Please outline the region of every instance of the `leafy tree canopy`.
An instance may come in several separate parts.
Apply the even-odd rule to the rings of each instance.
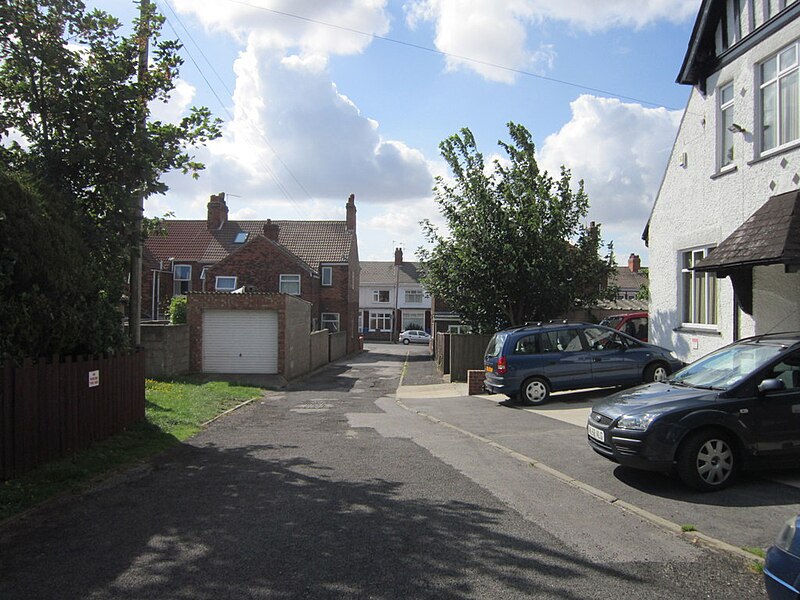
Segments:
[[[188,150],[220,135],[220,123],[204,108],[195,108],[177,124],[148,120],[150,102],[167,100],[182,63],[179,43],[160,38],[162,18],[152,11],[142,16],[150,33],[150,61],[141,79],[138,72],[140,41],[138,34],[120,35],[121,23],[108,13],[87,9],[81,0],[5,0],[0,3],[0,164],[7,172],[25,174],[35,188],[49,191],[45,196],[56,202],[64,227],[73,228],[84,246],[84,261],[91,266],[92,279],[110,306],[118,307],[124,292],[131,250],[141,237],[136,225],[140,213],[136,198],[168,190],[160,176],[174,168],[196,176],[203,167]],[[101,351],[118,342],[117,330],[98,334],[91,350]],[[119,318],[113,327],[118,330],[122,326]]]
[[[437,203],[449,229],[444,235],[427,220],[422,222],[426,238],[433,245],[431,250],[421,248],[418,253],[423,263],[423,282],[430,294],[444,301],[468,323],[486,332],[528,321],[547,320],[563,315],[571,308],[589,306],[611,295],[607,282],[614,272],[613,247],[609,244],[606,258],[599,257],[603,245],[598,226],[582,226],[589,204],[582,180],[573,192],[569,171],[562,167],[559,178],[554,178],[538,168],[531,134],[521,125],[508,123],[511,143],[499,142],[508,160],[495,160],[489,172],[471,132],[466,128],[442,142],[440,149],[453,174],[452,183],[439,176],[434,190]]]

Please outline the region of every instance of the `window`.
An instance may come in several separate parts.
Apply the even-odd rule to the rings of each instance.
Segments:
[[[339,332],[339,328],[340,318],[339,313],[321,313],[321,325],[323,329],[327,328],[331,333]]]
[[[453,334],[472,334],[472,327],[467,325],[448,325],[448,333]]]
[[[517,340],[514,350],[514,354],[536,354],[540,352],[539,334],[532,335],[523,337]]]
[[[589,349],[593,351],[608,351],[625,349],[626,345],[623,337],[617,333],[603,329],[595,328],[591,327],[584,330],[584,334],[589,345]]]
[[[373,290],[373,302],[382,303],[389,303],[389,290]]]
[[[405,290],[405,303],[422,303],[423,299],[423,294],[422,290]]]
[[[719,122],[720,126],[719,137],[720,142],[719,147],[720,152],[719,161],[719,167],[722,168],[732,164],[734,157],[733,131],[730,129],[734,122],[734,101],[733,84],[731,83],[719,89]]]
[[[236,289],[237,277],[233,276],[217,276],[215,286],[216,291],[232,291]]]
[[[329,266],[321,267],[321,284],[324,286],[332,286],[332,273],[333,269]]]
[[[174,296],[180,296],[184,295],[191,290],[191,265],[185,265],[175,264],[173,270],[173,280],[174,284],[173,293]]]
[[[248,234],[249,233],[241,231],[236,234],[234,241],[235,244],[242,244],[247,240]]]
[[[300,295],[300,274],[283,275],[283,273],[280,277],[279,292],[294,295]]]
[[[541,352],[573,352],[582,351],[583,347],[578,330],[572,329],[564,329],[562,330],[553,330],[542,333],[540,338]]]
[[[713,325],[717,323],[717,306],[716,277],[713,273],[697,272],[692,270],[696,263],[707,255],[714,248],[703,248],[681,252],[682,320],[686,324]]]
[[[767,151],[796,140],[800,137],[799,117],[800,107],[798,100],[798,69],[797,42],[772,57],[760,65],[761,119],[761,128],[760,137],[761,151]]]
[[[369,324],[370,331],[391,331],[392,325],[392,317],[391,313],[370,313]]]
[[[423,311],[402,311],[402,331],[413,330],[424,330],[425,314]]]

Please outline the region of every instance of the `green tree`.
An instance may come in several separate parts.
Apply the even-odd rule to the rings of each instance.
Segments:
[[[138,76],[140,40],[137,33],[122,36],[120,21],[105,12],[87,9],[81,0],[0,0],[0,163],[9,172],[30,175],[36,187],[58,205],[64,227],[74,230],[84,246],[84,263],[89,265],[93,283],[109,306],[118,308],[124,295],[131,250],[141,237],[135,225],[139,212],[135,198],[168,190],[161,178],[165,172],[176,169],[196,176],[203,167],[189,151],[220,135],[219,123],[206,108],[195,108],[177,124],[149,120],[151,102],[167,101],[182,63],[179,43],[161,38],[162,17],[151,10],[142,16],[144,23],[135,23],[136,31],[150,31],[151,59],[143,77]],[[103,351],[120,343],[121,320],[117,310],[113,319],[104,322],[90,350]],[[87,311],[86,318],[96,318]]]
[[[427,220],[422,222],[425,236],[432,245],[432,250],[420,249],[419,256],[423,263],[423,283],[431,294],[444,300],[468,322],[484,332],[533,320],[546,320],[562,315],[571,308],[589,306],[610,295],[607,284],[615,269],[612,245],[605,259],[599,256],[602,245],[599,227],[581,225],[590,205],[581,180],[573,192],[569,171],[562,167],[559,178],[554,178],[539,169],[530,133],[521,125],[508,123],[511,143],[498,142],[509,160],[495,160],[489,174],[471,131],[465,128],[440,144],[442,155],[452,171],[453,184],[439,177],[434,190],[436,201],[449,228],[444,235]]]

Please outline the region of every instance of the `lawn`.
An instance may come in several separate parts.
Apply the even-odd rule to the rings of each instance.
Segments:
[[[16,479],[0,483],[0,521],[26,510],[48,499],[66,492],[75,491],[148,458],[190,437],[202,429],[207,422],[242,403],[262,396],[263,389],[220,382],[204,382],[188,378],[174,381],[146,380],[146,421],[130,426],[126,431],[72,456],[46,464]]]

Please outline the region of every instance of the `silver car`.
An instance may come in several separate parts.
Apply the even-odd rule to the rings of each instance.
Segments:
[[[399,337],[399,341],[406,345],[410,343],[423,343],[428,344],[431,339],[431,335],[421,330],[408,330],[401,333]]]

